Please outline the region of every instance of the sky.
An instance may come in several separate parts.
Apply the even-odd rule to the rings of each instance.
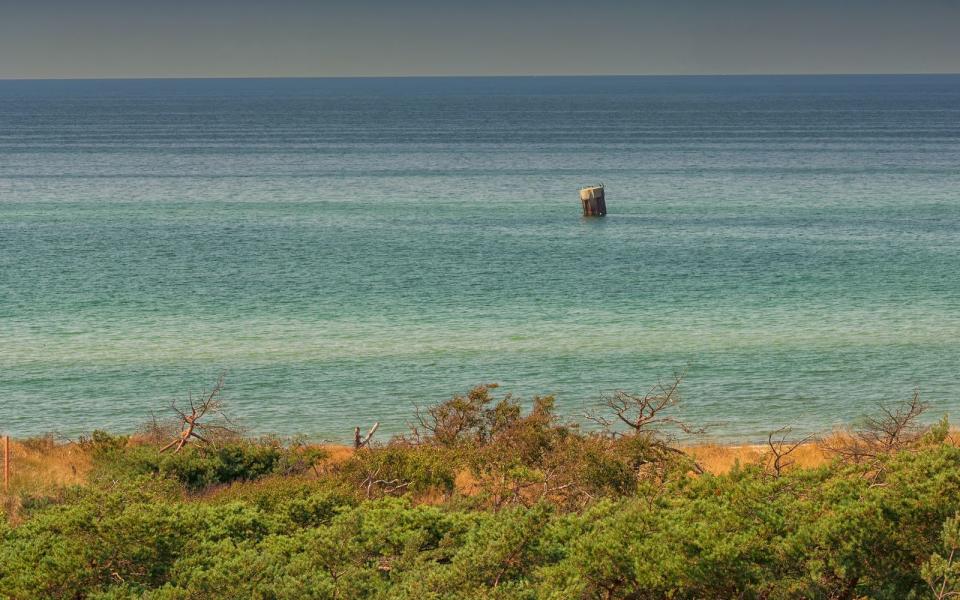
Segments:
[[[0,0],[0,78],[229,77],[387,76],[450,75],[906,73],[960,73],[960,0],[472,0],[149,0]]]

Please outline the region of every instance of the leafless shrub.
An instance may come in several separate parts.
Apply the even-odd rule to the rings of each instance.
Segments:
[[[651,451],[638,467],[649,471],[667,455],[687,456],[678,446],[678,433],[687,436],[703,435],[708,427],[694,427],[674,415],[681,401],[680,388],[684,373],[677,373],[667,384],[660,380],[642,395],[619,391],[602,399],[602,412],[592,411],[584,416],[600,426],[603,434],[613,438],[622,437],[641,438]],[[691,460],[691,468],[700,475],[704,472],[701,466]]]
[[[150,444],[161,444],[179,435],[182,420],[178,417],[172,417],[162,418],[153,413],[149,420],[139,426],[136,431],[136,438]]]
[[[595,412],[586,414],[587,418],[599,424],[607,431],[616,434],[616,427],[626,426],[628,432],[632,434],[647,432],[655,432],[664,436],[668,430],[673,429],[689,435],[705,434],[706,427],[693,427],[672,414],[679,406],[681,399],[679,388],[684,374],[678,373],[668,384],[660,380],[644,394],[640,395],[617,390],[612,396],[602,398],[602,406],[612,412],[611,416]]]
[[[62,438],[58,433],[49,432],[41,435],[22,439],[18,442],[28,450],[39,452],[48,452],[56,448]]]
[[[222,392],[224,385],[225,373],[221,373],[216,383],[210,391],[204,393],[196,400],[191,393],[188,398],[189,412],[179,407],[176,400],[171,402],[171,408],[180,427],[180,431],[176,438],[160,449],[161,453],[171,449],[176,453],[183,449],[187,444],[195,441],[204,444],[211,444],[218,439],[229,438],[236,438],[239,434],[239,428],[224,414],[223,407]]]
[[[812,434],[796,440],[788,440],[788,436],[792,433],[792,427],[783,427],[769,434],[767,442],[769,449],[765,457],[765,469],[774,477],[779,478],[786,469],[793,465],[795,461],[789,458],[792,453],[815,438]]]
[[[382,467],[378,467],[371,472],[367,473],[360,485],[368,499],[374,497],[376,490],[385,495],[394,495],[402,492],[411,485],[412,481],[405,481],[397,477],[389,479],[384,478],[380,478]]]
[[[823,448],[843,459],[854,463],[874,462],[883,455],[914,447],[930,429],[919,422],[921,415],[928,410],[929,405],[921,400],[919,391],[915,391],[910,400],[894,406],[880,404],[877,416],[867,416],[860,427],[841,431],[822,443]]]

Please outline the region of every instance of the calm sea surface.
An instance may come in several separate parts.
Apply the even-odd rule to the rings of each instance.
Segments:
[[[483,381],[520,395],[555,393],[563,414],[575,417],[614,389],[640,390],[678,370],[686,370],[684,416],[694,422],[720,422],[713,435],[720,440],[755,440],[783,424],[814,431],[855,419],[880,401],[904,400],[917,386],[939,415],[960,409],[960,76],[878,77],[525,78],[328,80],[0,81],[0,431],[19,436],[55,430],[71,436],[95,428],[130,430],[172,400],[209,385],[224,368],[231,411],[254,430],[341,440],[378,419],[387,433],[403,430],[415,403],[434,402]],[[577,189],[598,182],[607,184],[609,217],[581,219]]]

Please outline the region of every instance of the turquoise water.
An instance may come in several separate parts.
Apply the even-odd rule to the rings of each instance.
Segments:
[[[960,407],[960,76],[912,77],[542,78],[479,79],[0,82],[0,430],[20,436],[55,430],[70,436],[96,428],[130,430],[171,401],[210,384],[224,368],[231,411],[254,430],[341,440],[378,419],[386,433],[403,430],[416,403],[432,402],[481,382],[497,382],[516,394],[554,393],[564,414],[574,418],[614,389],[638,390],[685,368],[685,418],[715,424],[715,439],[755,441],[782,424],[815,431],[857,418],[878,402],[907,398],[917,386],[940,414]],[[579,216],[578,187],[600,181],[607,185],[609,217],[587,221]]]

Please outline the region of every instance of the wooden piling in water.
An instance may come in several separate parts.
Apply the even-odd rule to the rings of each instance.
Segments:
[[[580,189],[580,196],[583,212],[583,216],[587,217],[594,216],[605,216],[606,212],[605,197],[604,188],[602,184],[599,186],[592,186]]]

